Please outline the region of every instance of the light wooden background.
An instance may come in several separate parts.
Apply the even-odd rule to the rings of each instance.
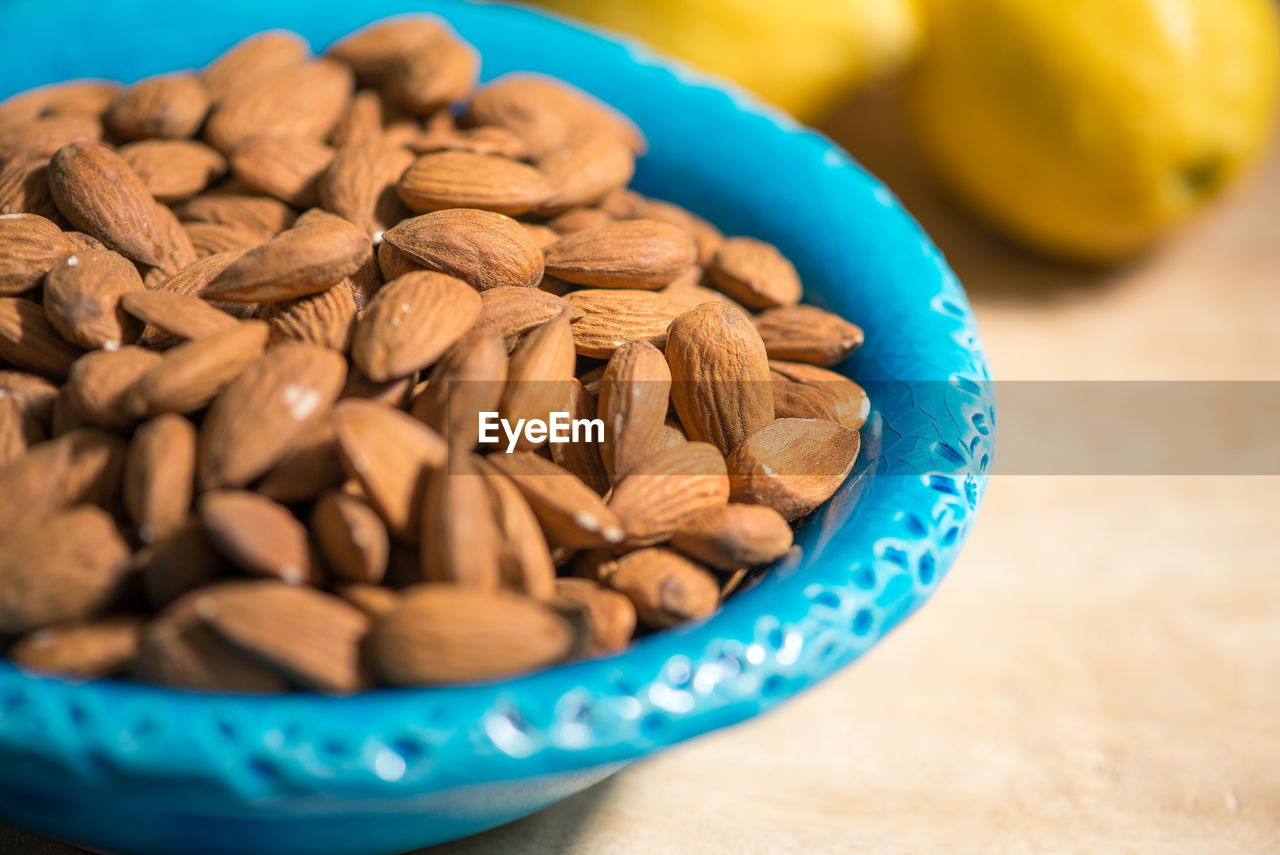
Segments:
[[[933,601],[864,660],[773,714],[668,752],[525,821],[432,851],[432,855],[649,855],[834,855],[840,853],[959,855],[1109,855],[1262,855],[1280,851],[1280,477],[1038,477],[1009,475],[994,479],[973,538]],[[864,97],[827,128],[894,189],[937,239],[969,290],[998,379],[1280,379],[1280,148],[1257,178],[1153,257],[1124,271],[1093,275],[1056,268],[1020,254],[973,226],[939,197],[914,160],[885,94]],[[61,855],[74,850],[0,828],[0,854]],[[1196,448],[1196,414],[1191,412],[1184,433],[1152,439]]]

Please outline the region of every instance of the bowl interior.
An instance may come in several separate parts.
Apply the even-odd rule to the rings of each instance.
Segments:
[[[193,4],[178,10],[166,2],[62,4],[55,13],[43,0],[8,0],[0,42],[0,96],[61,79],[98,76],[129,81],[156,72],[203,65],[240,37],[270,27],[288,27],[306,36],[317,50],[368,21],[403,11],[437,11],[481,52],[485,80],[513,70],[534,70],[558,76],[613,104],[636,120],[651,142],[634,184],[640,191],[686,205],[731,234],[753,235],[775,243],[794,261],[805,282],[807,299],[848,317],[865,328],[868,343],[840,369],[869,387],[873,408],[856,473],[798,534],[801,557],[781,564],[704,623],[652,635],[618,657],[570,665],[492,685],[416,690],[380,690],[349,698],[208,696],[110,681],[76,684],[26,675],[0,662],[0,756],[36,758],[62,773],[97,782],[123,776],[199,805],[212,791],[249,799],[315,794],[373,797],[517,778],[621,761],[767,709],[856,657],[923,601],[937,584],[971,527],[985,483],[995,421],[986,365],[963,291],[933,246],[883,186],[827,140],[731,89],[626,42],[614,41],[520,8],[447,2],[288,0],[256,4]]]

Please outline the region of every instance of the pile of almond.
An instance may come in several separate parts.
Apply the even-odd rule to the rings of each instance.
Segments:
[[[298,35],[273,31],[242,41],[204,70],[169,73],[129,85],[78,81],[27,92],[0,104],[0,651],[24,667],[84,677],[115,675],[204,690],[349,692],[373,685],[420,685],[489,679],[622,649],[638,634],[710,615],[747,574],[792,549],[792,525],[830,497],[852,469],[869,403],[859,386],[830,370],[862,342],[861,330],[829,312],[804,304],[795,267],[771,244],[728,236],[686,209],[626,189],[646,141],[623,115],[560,81],[523,73],[478,86],[478,55],[436,18],[407,17],[372,25],[314,57]],[[602,442],[480,444],[478,418],[489,411],[513,422],[563,413],[604,422]]]

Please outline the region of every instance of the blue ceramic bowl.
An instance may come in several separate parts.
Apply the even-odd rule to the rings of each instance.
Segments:
[[[864,432],[864,455],[851,479],[797,534],[803,557],[777,567],[706,622],[649,636],[621,656],[560,667],[496,684],[422,690],[379,690],[344,699],[302,694],[271,698],[203,695],[114,681],[75,683],[29,675],[0,662],[0,819],[98,849],[153,855],[220,853],[291,855],[374,855],[457,838],[526,815],[601,780],[641,756],[766,711],[858,657],[927,598],[951,564],[973,522],[986,481],[995,421],[986,365],[964,293],[937,251],[884,187],[829,141],[734,91],[635,46],[523,9],[449,2],[294,0],[173,6],[168,0],[118,4],[8,0],[0,11],[0,96],[61,79],[96,76],[126,80],[174,68],[201,66],[238,38],[268,27],[288,27],[306,36],[317,49],[370,20],[411,9],[438,12],[482,52],[485,78],[524,68],[557,75],[623,109],[647,134],[652,149],[639,165],[635,186],[646,193],[684,204],[732,234],[754,235],[777,244],[797,265],[811,299],[862,324],[868,343],[841,369],[870,388],[874,410]]]

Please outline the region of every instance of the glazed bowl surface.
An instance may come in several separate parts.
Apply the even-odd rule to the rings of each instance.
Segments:
[[[937,586],[970,531],[985,487],[994,437],[994,405],[984,356],[963,290],[933,245],[887,190],[833,143],[734,90],[630,43],[522,8],[435,0],[347,3],[319,0],[179,4],[150,0],[121,4],[8,0],[0,10],[0,96],[77,76],[132,80],[161,71],[202,66],[235,41],[258,30],[284,26],[305,36],[317,51],[359,26],[391,14],[422,10],[439,14],[482,53],[484,79],[520,69],[561,77],[620,108],[635,120],[651,142],[635,176],[637,190],[686,205],[727,232],[770,240],[794,261],[806,285],[806,299],[851,318],[866,330],[866,344],[839,369],[866,386],[874,402],[855,473],[797,534],[800,556],[781,562],[704,622],[648,636],[625,653],[485,685],[373,691],[350,697],[205,695],[109,680],[76,683],[28,674],[0,660],[0,820],[97,849],[146,855],[229,853],[241,855],[381,855],[457,838],[526,815],[597,782],[638,757],[768,710],[860,656],[922,603]]]

